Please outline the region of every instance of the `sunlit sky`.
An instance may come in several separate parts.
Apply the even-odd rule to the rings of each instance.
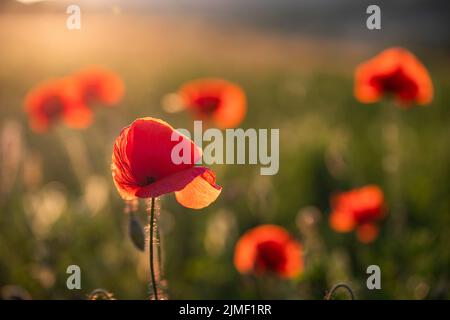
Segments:
[[[99,12],[111,12],[111,8],[125,12],[133,12],[158,14],[163,13],[173,13],[186,16],[190,15],[199,16],[203,19],[209,16],[213,21],[224,20],[234,23],[242,22],[246,24],[262,25],[276,30],[333,36],[355,36],[366,41],[376,40],[391,41],[411,41],[434,46],[448,46],[450,13],[450,0],[401,0],[382,2],[382,17],[383,29],[390,31],[381,35],[373,32],[369,33],[365,27],[365,11],[368,4],[372,4],[372,0],[217,0],[16,0],[16,3],[24,3],[24,10],[31,10],[36,3],[40,13],[48,9],[52,11],[71,4],[79,4],[82,9],[91,8]],[[48,5],[41,6],[42,1]],[[14,0],[8,1],[14,4]]]
[[[18,2],[27,4],[30,3],[41,2],[46,0],[17,0]]]

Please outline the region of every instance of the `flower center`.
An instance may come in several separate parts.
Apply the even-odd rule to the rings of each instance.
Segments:
[[[99,98],[100,90],[100,86],[98,82],[94,81],[90,81],[85,84],[83,90],[83,95],[84,101],[85,101],[89,103],[96,103]]]
[[[257,252],[255,262],[255,270],[258,272],[263,272],[267,271],[277,273],[282,271],[286,263],[286,257],[284,251],[283,245],[281,243],[269,240],[258,244],[257,248]]]
[[[43,101],[42,108],[42,112],[50,119],[55,119],[60,116],[63,111],[63,105],[60,97],[56,96],[50,96]]]
[[[216,96],[204,96],[197,98],[194,102],[194,104],[197,108],[199,112],[203,114],[210,115],[216,111],[216,110],[219,106],[221,102],[220,98]]]
[[[380,76],[374,77],[371,84],[383,92],[394,94],[403,100],[411,100],[415,98],[418,91],[418,87],[416,83],[409,77],[405,73],[401,68],[399,68],[391,74]]]
[[[382,213],[380,207],[370,207],[368,208],[356,209],[354,212],[354,217],[358,224],[362,224],[369,223],[376,221],[380,218]]]

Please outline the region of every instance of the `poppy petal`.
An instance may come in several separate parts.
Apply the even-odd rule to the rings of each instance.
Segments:
[[[303,270],[302,247],[299,242],[293,241],[289,241],[285,248],[286,254],[287,260],[286,258],[286,263],[283,274],[284,277],[289,278],[295,277],[300,274]]]
[[[244,274],[250,272],[253,267],[256,254],[256,246],[252,236],[248,232],[239,239],[236,245],[234,259],[234,263],[236,268],[239,272]]]
[[[118,75],[111,71],[98,66],[91,66],[80,71],[73,76],[74,79],[77,83],[81,94],[86,103],[99,102],[109,106],[117,105],[124,96],[125,88],[123,81]]]
[[[126,152],[131,164],[131,171],[141,184],[145,184],[146,177],[152,177],[156,180],[193,166],[201,157],[201,149],[197,147],[194,143],[184,136],[175,131],[169,124],[161,120],[152,118],[143,118],[134,121],[130,128],[128,135],[128,140],[126,148]],[[183,150],[190,152],[187,163],[176,164],[172,158],[172,152],[177,145],[181,145]]]
[[[51,79],[38,85],[29,92],[25,100],[25,109],[29,116],[30,120],[30,124],[33,130],[39,132],[44,132],[52,125],[62,119],[69,127],[78,128],[83,128],[88,126],[92,121],[92,117],[91,112],[81,101],[73,81],[69,78],[61,78],[59,79]]]
[[[241,123],[245,116],[247,108],[245,93],[239,86],[223,79],[205,78],[191,81],[183,85],[179,91],[179,95],[184,105],[191,110],[196,118],[202,120],[212,120],[214,124],[221,128],[231,128],[235,127]]]
[[[82,105],[78,105],[77,107],[68,108],[64,110],[63,119],[69,128],[70,127],[80,129],[86,128],[92,123],[93,117],[92,110],[87,107]]]
[[[206,169],[201,175],[199,175],[188,184],[181,190],[175,193],[177,201],[182,205],[189,208],[196,209],[200,209],[206,207],[217,199],[221,192],[221,187],[215,184],[215,175],[213,171],[207,168],[203,168]]]
[[[335,211],[330,215],[329,220],[330,225],[336,232],[345,233],[349,232],[353,230],[356,224],[356,222],[351,212],[343,211]]]
[[[361,64],[356,68],[354,93],[356,98],[363,103],[371,103],[376,102],[382,98],[385,94],[392,94],[400,107],[409,107],[412,103],[416,103],[420,105],[425,105],[431,103],[433,96],[433,85],[427,70],[414,54],[403,48],[391,48],[385,50],[373,58],[366,62]]]
[[[182,190],[188,185],[194,181],[198,177],[205,173],[208,169],[205,167],[193,167],[180,171],[158,180],[144,187],[137,189],[135,195],[141,198],[148,198],[161,196],[161,195],[177,191]]]
[[[124,129],[116,140],[112,160],[112,169],[115,182],[123,197],[134,197],[138,189],[142,188],[164,178],[176,173],[192,167],[201,158],[201,149],[196,146],[192,141],[177,132],[168,124],[162,120],[151,118],[142,118],[136,120],[129,126]],[[185,163],[175,164],[172,158],[172,151],[177,145],[181,145],[186,152],[190,152],[189,159],[186,159],[193,163]],[[175,141],[171,140],[176,137]]]
[[[261,225],[248,231],[240,238],[236,245],[234,260],[235,265],[238,271],[242,273],[246,273],[253,270],[255,259],[257,252],[256,252],[258,243],[269,241],[275,239],[279,242],[285,242],[289,241],[289,234],[281,227],[274,225]]]
[[[221,187],[215,184],[215,173],[208,168],[193,165],[201,159],[202,151],[188,138],[176,131],[168,124],[161,120],[149,117],[135,120],[130,126],[124,128],[115,142],[111,168],[115,185],[123,199],[128,200],[138,197],[142,198],[157,197],[167,193],[175,192],[177,200],[186,207],[197,209],[205,207],[215,200],[221,192]],[[179,150],[183,159],[175,159],[174,154],[177,158]],[[186,160],[188,163],[178,163],[179,160]]]
[[[283,278],[291,278],[300,274],[303,270],[303,265],[302,248],[301,244],[293,239],[285,229],[275,225],[262,225],[248,231],[240,238],[235,247],[234,262],[236,268],[240,273],[245,274],[252,272],[256,274],[273,273]]]
[[[222,106],[216,112],[213,117],[217,125],[221,128],[233,128],[240,124],[243,120],[245,116],[246,112],[246,100],[245,95],[241,89],[235,85],[229,84],[224,93],[226,97]]]
[[[357,227],[357,236],[359,240],[363,243],[370,243],[374,241],[377,237],[379,233],[379,228],[374,224],[366,223],[368,224],[364,224]]]

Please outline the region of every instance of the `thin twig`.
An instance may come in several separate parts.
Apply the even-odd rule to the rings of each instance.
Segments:
[[[353,291],[350,286],[344,283],[339,283],[335,285],[334,285],[330,291],[325,295],[324,299],[327,300],[331,300],[332,297],[336,290],[340,288],[343,288],[347,290],[350,296],[351,300],[355,300],[354,294]]]

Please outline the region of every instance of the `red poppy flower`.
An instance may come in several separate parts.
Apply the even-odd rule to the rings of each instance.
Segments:
[[[233,128],[240,124],[244,118],[246,113],[246,98],[243,90],[238,86],[230,82],[220,79],[199,79],[187,83],[180,88],[179,93],[182,104],[193,112],[195,118],[201,120],[210,120],[216,125],[221,128]]]
[[[92,112],[82,101],[79,96],[75,84],[69,79],[53,79],[38,85],[30,91],[25,99],[25,110],[28,114],[31,128],[37,132],[44,132],[53,124],[60,120],[66,123],[69,127],[76,128],[86,128],[92,121]]]
[[[300,243],[293,239],[286,230],[281,227],[273,225],[262,225],[246,232],[238,241],[235,249],[234,262],[238,271],[243,274],[252,273],[259,275],[264,274],[274,274],[284,278],[291,278],[300,274],[303,270],[302,249]]]
[[[429,104],[432,100],[433,96],[433,87],[431,79],[426,69],[416,57],[410,52],[405,49],[399,48],[392,48],[384,51],[375,57],[357,67],[355,75],[355,95],[358,100],[363,103],[371,103],[379,101],[384,95],[393,95],[400,106],[406,107],[414,103],[421,105]]]
[[[87,104],[96,103],[101,103],[108,106],[112,106],[120,102],[124,94],[124,86],[123,82],[119,76],[113,72],[103,68],[94,66],[85,69],[73,75],[73,77],[79,87],[80,93],[83,99]]]
[[[202,150],[194,144],[191,140],[175,131],[170,125],[163,121],[158,119],[148,117],[135,120],[132,124],[122,130],[115,142],[112,159],[112,172],[115,184],[123,199],[128,200],[138,197],[143,198],[157,197],[174,191],[177,201],[185,207],[199,209],[207,206],[217,198],[221,191],[221,187],[215,184],[215,175],[213,171],[205,167],[193,165],[201,158]],[[182,146],[182,150],[190,150],[190,159],[189,163],[176,164],[172,157],[172,153],[176,145]]]
[[[330,216],[330,224],[333,229],[338,232],[350,232],[356,228],[358,238],[361,242],[366,243],[374,241],[378,234],[378,222],[385,217],[385,205],[383,192],[376,186],[371,185],[345,192],[340,193],[332,197],[331,205],[333,210]]]

